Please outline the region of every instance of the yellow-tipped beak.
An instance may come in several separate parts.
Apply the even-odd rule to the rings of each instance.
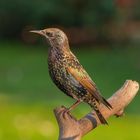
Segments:
[[[34,33],[45,36],[45,34],[44,30],[33,30],[28,32]]]

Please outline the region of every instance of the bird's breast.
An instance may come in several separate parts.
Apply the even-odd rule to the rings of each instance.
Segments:
[[[68,64],[66,59],[64,55],[64,54],[57,52],[53,50],[52,49],[49,53],[48,61],[48,65],[49,71],[50,76],[55,84],[58,86],[60,86],[61,83],[62,85],[63,80],[67,77],[66,73],[67,74],[66,70],[67,64]]]
[[[57,87],[65,93],[70,96],[76,99],[78,99],[79,96],[83,96],[87,92],[85,88],[67,71],[68,66],[69,67],[78,68],[82,67],[81,66],[76,58],[73,58],[73,55],[59,54],[56,52],[52,52],[50,53],[49,54],[48,63],[49,73],[51,78]]]

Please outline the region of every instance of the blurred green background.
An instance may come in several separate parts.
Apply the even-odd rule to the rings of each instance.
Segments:
[[[67,107],[71,105],[74,101],[58,90],[51,80],[48,74],[47,61],[47,57],[48,47],[44,39],[40,39],[39,37],[29,33],[29,30],[36,29],[41,29],[49,27],[58,27],[66,32],[69,38],[72,51],[76,54],[82,64],[96,83],[100,90],[103,96],[107,98],[111,96],[117,89],[121,87],[125,80],[130,79],[140,82],[140,27],[140,2],[137,0],[104,0],[100,1],[92,0],[37,0],[36,1],[32,0],[24,1],[26,0],[2,0],[0,3],[0,140],[54,140],[58,138],[58,127],[53,112],[54,107],[63,105]],[[140,98],[138,94],[131,104],[126,108],[124,117],[117,119],[114,117],[109,118],[109,126],[100,126],[96,129],[88,134],[82,139],[86,140],[96,139],[99,140],[103,139],[126,140],[139,140],[140,136],[139,132],[140,128]],[[89,106],[83,103],[72,112],[79,119],[91,110]]]

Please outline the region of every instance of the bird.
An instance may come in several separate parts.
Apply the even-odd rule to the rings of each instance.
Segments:
[[[45,37],[47,41],[49,46],[48,59],[48,68],[49,74],[52,80],[59,89],[67,95],[71,97],[76,100],[74,104],[68,108],[67,107],[67,112],[69,112],[75,108],[82,102],[84,102],[88,104],[96,113],[102,125],[103,124],[108,124],[106,120],[99,109],[99,105],[101,104],[105,105],[108,109],[112,109],[112,107],[110,103],[102,96],[99,90],[96,85],[90,77],[89,75],[76,57],[72,52],[70,49],[70,47],[67,35],[60,29],[56,28],[45,28],[47,29],[39,30],[34,30],[30,31],[30,32],[38,34]]]

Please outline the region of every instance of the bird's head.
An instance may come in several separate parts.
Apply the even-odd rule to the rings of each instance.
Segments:
[[[41,30],[37,30],[29,31],[37,34],[38,34],[45,37],[47,40],[51,47],[59,47],[68,46],[68,40],[66,34],[61,30],[57,28],[48,28],[46,29]]]

